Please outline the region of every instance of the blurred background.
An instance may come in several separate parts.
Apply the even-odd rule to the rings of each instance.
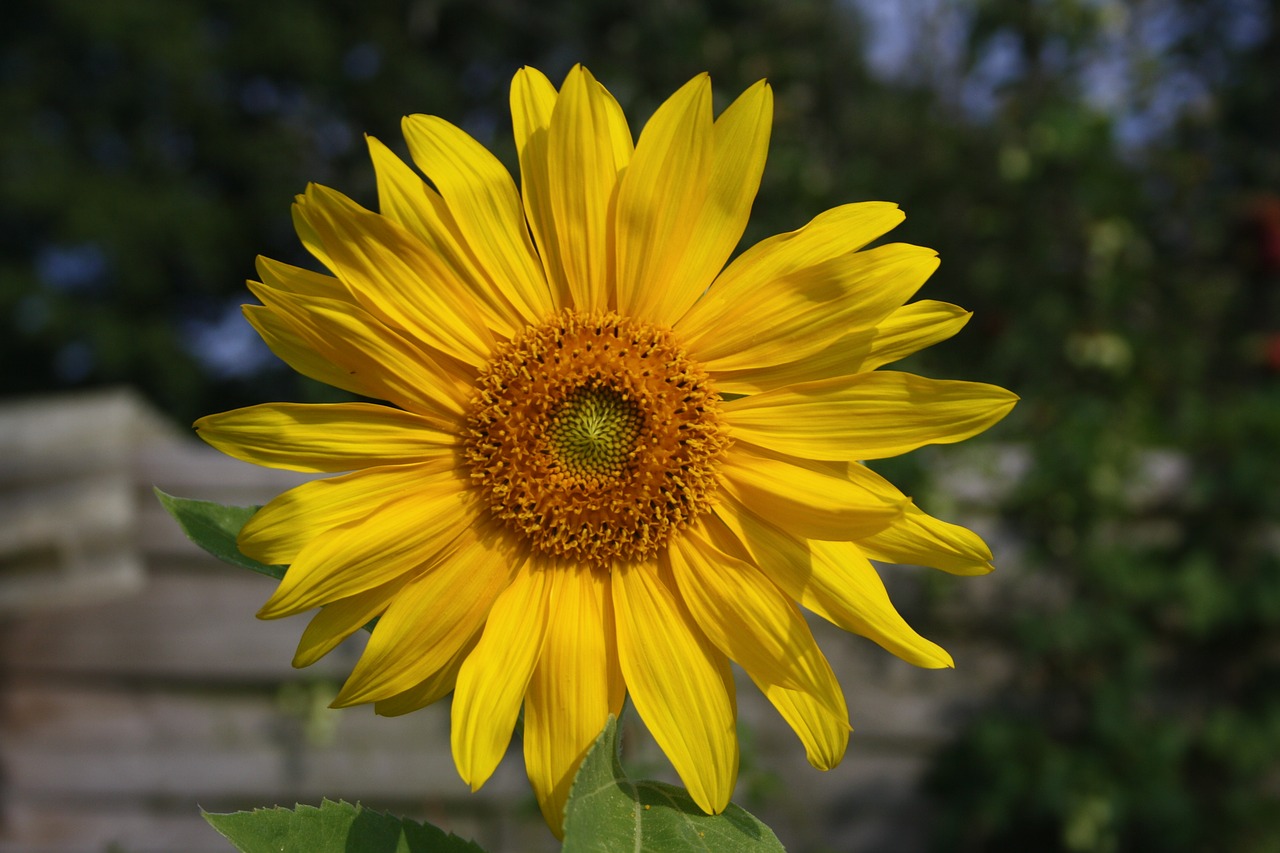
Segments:
[[[403,154],[399,117],[423,111],[452,119],[514,166],[506,88],[516,68],[529,63],[556,80],[581,61],[619,98],[637,131],[656,104],[698,71],[711,71],[719,107],[761,76],[775,87],[776,118],[767,170],[744,246],[849,200],[895,200],[909,217],[892,237],[937,248],[944,262],[921,295],[967,306],[975,318],[959,336],[912,359],[915,372],[998,383],[1023,396],[1010,418],[975,443],[878,465],[938,516],[979,512],[996,549],[998,574],[979,580],[911,573],[902,608],[926,636],[999,656],[982,690],[947,706],[932,739],[910,741],[913,766],[894,835],[840,835],[857,798],[777,830],[794,850],[1280,851],[1280,88],[1280,4],[1272,0],[650,0],[328,0],[15,0],[0,10],[0,401],[27,413],[8,427],[1,508],[16,513],[22,486],[41,474],[21,456],[41,422],[31,398],[60,392],[87,436],[126,386],[139,406],[170,421],[132,430],[134,451],[164,443],[199,415],[263,401],[341,399],[276,362],[239,315],[256,254],[306,265],[287,208],[309,180],[336,187],[372,207],[377,200],[362,134],[375,135]],[[39,682],[31,657],[55,642],[49,619],[84,625],[86,605],[0,610],[9,721],[0,760],[0,849],[25,850],[21,827],[62,807],[24,782],[32,734],[15,721],[48,717],[12,690]],[[778,772],[748,757],[737,800],[758,811],[811,770]],[[842,669],[856,730],[846,765],[859,762],[861,682]],[[977,650],[940,678],[961,686],[983,663]],[[0,583],[35,553],[14,544],[0,562]],[[153,849],[106,835],[98,845],[41,850]],[[279,701],[308,709],[309,685]],[[228,632],[252,620],[249,604]],[[857,656],[884,655],[863,642]]]

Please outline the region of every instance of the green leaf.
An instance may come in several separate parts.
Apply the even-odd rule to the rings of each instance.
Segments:
[[[357,804],[324,800],[319,808],[302,805],[293,810],[280,807],[227,814],[202,813],[205,819],[242,853],[485,853],[480,847],[433,826],[365,809]]]
[[[191,541],[221,560],[278,579],[283,578],[286,567],[262,564],[243,555],[237,548],[236,538],[240,530],[258,508],[222,505],[214,502],[186,499],[169,495],[157,488],[155,494],[163,506],[178,523]]]
[[[619,759],[617,722],[612,717],[584,760],[573,785],[567,805],[563,853],[611,853],[623,850],[639,853],[671,853],[675,851],[705,851],[717,853],[781,853],[784,848],[769,828],[738,806],[730,804],[724,813],[714,816],[704,814],[683,788],[652,781],[631,782],[625,775]]]

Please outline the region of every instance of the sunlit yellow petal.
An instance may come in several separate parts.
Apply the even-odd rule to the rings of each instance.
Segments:
[[[304,546],[318,536],[340,526],[361,521],[394,497],[411,492],[422,482],[429,482],[449,472],[456,465],[452,459],[436,458],[426,462],[394,467],[366,469],[348,475],[304,483],[281,494],[257,511],[238,534],[237,545],[244,554],[260,562],[271,565],[291,564]]]
[[[858,547],[871,559],[892,563],[900,563],[932,567],[958,575],[982,575],[993,570],[991,550],[977,534],[966,528],[934,518],[921,510],[913,504],[905,508],[904,514],[883,530],[858,540]]]
[[[879,371],[796,385],[726,402],[725,415],[736,436],[769,449],[812,459],[868,460],[896,456],[926,445],[958,442],[983,431],[1007,415],[1019,398],[1002,388],[988,384],[948,380],[933,380],[901,372]]]
[[[834,714],[807,692],[787,689],[767,682],[751,674],[753,681],[801,740],[810,764],[820,770],[830,770],[840,763],[846,751],[851,730],[843,697],[828,665],[825,672],[831,683],[828,692],[840,697],[841,714]]]
[[[677,266],[682,277],[668,282],[669,296],[658,316],[674,324],[705,292],[707,285],[719,273],[740,240],[745,229],[764,169],[772,121],[773,100],[771,88],[763,79],[748,89],[720,115],[713,127],[713,155],[706,201],[700,211],[684,255]]]
[[[788,595],[810,610],[841,628],[868,638],[910,663],[927,668],[952,667],[952,659],[942,648],[917,634],[903,619],[893,606],[875,569],[854,543],[798,540],[758,514],[730,502],[717,509],[717,516],[736,533],[767,575]]]
[[[330,652],[342,641],[381,614],[412,577],[414,573],[408,572],[376,587],[326,605],[312,617],[299,642],[293,661],[293,666],[301,668],[312,664]]]
[[[966,324],[971,314],[956,306],[930,300],[922,300],[899,307],[874,327],[849,332],[825,349],[810,356],[776,365],[715,373],[716,386],[724,393],[751,394],[800,383],[851,375],[870,370],[905,357],[950,337]]]
[[[835,682],[827,677],[829,668],[800,612],[756,566],[718,550],[699,530],[691,530],[674,542],[668,556],[681,596],[699,627],[722,652],[748,672],[771,684],[808,693],[835,714],[840,713],[844,702],[827,692]]]
[[[353,306],[357,304],[340,280],[333,276],[284,263],[264,256],[258,256],[255,260],[255,266],[263,283],[277,290],[304,296],[344,300]]]
[[[275,352],[292,365],[313,368],[302,372],[340,388],[390,402],[428,418],[435,426],[449,430],[457,425],[474,374],[442,354],[434,356],[366,312],[343,300],[294,294],[251,282],[250,288],[264,303],[265,307],[246,306],[245,315]]]
[[[521,182],[520,193],[526,218],[537,248],[554,302],[559,307],[571,305],[551,203],[552,190],[548,172],[548,131],[558,94],[553,84],[538,70],[524,66],[517,72],[511,84],[510,101],[514,138],[519,161]]]
[[[569,573],[553,601],[544,648],[528,687],[524,713],[524,754],[527,771],[547,824],[560,837],[565,805],[578,765],[603,728],[609,715],[619,716],[626,691],[618,661],[609,574],[594,569],[561,567],[557,570]]]
[[[312,184],[298,204],[301,214],[320,236],[337,274],[367,310],[439,351],[472,365],[484,365],[495,344],[473,297],[443,261],[412,234],[388,218],[366,210],[336,191]]]
[[[385,465],[409,464],[448,452],[457,442],[452,434],[439,431],[420,416],[386,406],[360,403],[336,404],[262,404],[204,417],[194,423],[200,437],[211,445],[236,458],[264,466],[307,472],[339,472]]]
[[[725,312],[737,312],[736,304],[762,289],[768,289],[773,282],[801,270],[823,264],[857,250],[886,233],[902,221],[905,217],[895,204],[883,202],[865,202],[840,206],[817,216],[802,228],[766,239],[743,252],[716,279],[710,290],[679,320],[677,327],[686,340],[696,342],[717,330],[723,330],[726,320]]]
[[[554,310],[552,295],[530,239],[519,195],[509,173],[495,157],[471,137],[453,125],[434,116],[414,115],[404,119],[402,126],[414,162],[433,183],[451,211],[460,234],[493,284],[531,321],[542,320]]]
[[[315,537],[301,549],[272,596],[258,613],[259,618],[272,619],[290,615],[370,589],[434,559],[456,530],[472,521],[476,509],[465,489],[465,480],[451,471],[417,483],[411,491],[380,506],[362,520],[330,530]]]
[[[882,530],[901,514],[908,499],[880,477],[862,466],[853,465],[839,471],[793,458],[789,459],[752,448],[740,442],[723,461],[721,471],[725,490],[739,501],[804,537],[828,539],[849,539]]]
[[[704,333],[687,332],[690,349],[709,369],[719,372],[771,366],[816,354],[858,328],[872,328],[912,296],[939,265],[935,251],[905,244],[892,244],[865,251],[843,255],[794,271],[741,295],[721,310],[715,320],[719,325],[706,329]],[[714,288],[705,301],[716,299]],[[758,320],[767,316],[767,324]]]
[[[514,572],[523,564],[525,557],[487,532],[467,529],[434,556],[435,563],[409,583],[381,617],[361,657],[332,705],[339,707],[386,699],[413,689],[448,664],[484,623],[495,599],[507,587]]]
[[[579,310],[606,310],[609,306],[614,250],[610,213],[616,201],[619,177],[631,157],[631,140],[629,130],[613,118],[622,112],[610,94],[581,66],[575,66],[566,78],[555,106],[548,130],[548,171],[551,207],[558,249],[572,302]],[[625,133],[625,138],[614,140],[612,133]]]
[[[399,716],[425,707],[443,698],[454,690],[458,673],[463,663],[478,642],[483,631],[482,626],[477,628],[469,639],[465,641],[452,658],[436,671],[405,691],[374,702],[375,713],[384,716]]]
[[[859,366],[859,370],[871,370],[901,359],[953,336],[968,323],[973,313],[957,306],[933,300],[922,300],[899,307],[878,324],[870,347]]]
[[[713,278],[699,268],[685,268],[710,191],[714,146],[710,79],[704,74],[687,83],[659,108],[644,127],[630,163],[619,185],[616,218],[618,308],[628,315],[659,324],[675,321]]]
[[[480,640],[459,671],[452,707],[451,743],[454,760],[461,777],[474,791],[480,788],[496,768],[507,748],[528,684],[542,651],[552,597],[568,581],[562,571],[549,570],[543,564],[529,561],[517,572],[510,584],[494,602]]]
[[[664,753],[668,756],[695,803],[707,813],[719,813],[727,806],[737,774],[738,754],[732,679],[725,656],[706,638],[652,565],[633,564],[614,568],[612,587],[618,630],[618,651],[621,668],[634,705]]]
[[[374,137],[366,138],[377,176],[380,212],[412,233],[440,261],[475,300],[489,328],[502,337],[508,337],[526,323],[537,318],[522,315],[522,306],[515,306],[508,302],[503,291],[488,280],[457,233],[453,217],[443,199],[416,173],[387,147]]]

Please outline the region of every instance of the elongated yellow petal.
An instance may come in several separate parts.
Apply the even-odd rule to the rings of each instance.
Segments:
[[[367,310],[439,351],[476,367],[486,363],[495,343],[472,294],[436,253],[391,219],[366,210],[338,192],[312,184],[298,204],[301,214],[320,236],[333,264],[332,271],[342,280]]]
[[[952,658],[940,647],[916,633],[903,619],[893,606],[878,574],[854,543],[842,542],[802,541],[760,516],[731,501],[717,508],[716,514],[742,541],[767,575],[784,591],[803,606],[841,628],[872,640],[894,654],[915,665],[930,668],[953,666]]]
[[[543,651],[528,686],[524,715],[524,754],[527,771],[544,817],[556,836],[561,838],[565,804],[574,778],[581,761],[605,725],[608,715],[620,715],[626,689],[619,666],[609,573],[593,569],[561,567],[554,570],[568,573],[553,602]]]
[[[714,146],[710,80],[704,73],[683,86],[655,112],[643,130],[618,191],[616,218],[618,308],[623,314],[661,325],[675,321],[715,276],[695,267],[684,268],[695,241],[699,238],[698,227],[710,191]]]
[[[281,404],[260,404],[204,417],[194,423],[200,437],[211,445],[236,458],[262,466],[309,472],[338,472],[386,465],[409,464],[450,452],[457,440],[454,435],[437,430],[421,416],[386,406],[361,403],[325,404]]]
[[[634,705],[663,752],[668,756],[694,801],[707,813],[720,813],[727,805],[737,776],[738,754],[732,679],[727,660],[702,633],[651,564],[628,564],[614,568],[612,587],[618,630],[618,649],[620,665]]]
[[[835,714],[842,712],[843,700],[827,692],[835,682],[828,677],[829,667],[800,612],[755,565],[720,551],[697,528],[688,530],[674,540],[668,556],[681,595],[701,630],[720,650],[749,673],[777,686],[807,693]]]
[[[433,182],[452,214],[459,232],[492,283],[531,321],[544,319],[554,311],[555,305],[543,270],[532,245],[518,192],[509,174],[496,157],[463,131],[438,117],[415,114],[404,119],[402,128],[415,164]]]
[[[899,307],[873,328],[865,328],[847,333],[825,349],[807,357],[777,365],[713,373],[716,386],[722,393],[751,394],[801,383],[851,375],[870,370],[905,357],[950,337],[966,324],[972,313],[953,305],[929,300],[922,300]]]
[[[830,770],[840,763],[846,751],[851,729],[843,696],[828,665],[825,672],[831,683],[826,691],[839,697],[841,713],[834,714],[807,692],[787,689],[763,680],[750,672],[753,681],[802,741],[809,764],[820,770]]]
[[[334,708],[387,699],[412,689],[446,666],[484,623],[494,602],[523,563],[525,556],[516,552],[501,538],[474,528],[465,530],[433,557],[433,563],[406,586],[379,620],[359,661],[333,703]]]
[[[258,256],[255,260],[255,265],[263,282],[275,289],[299,295],[343,300],[356,306],[354,298],[338,278],[333,276],[316,272],[271,259],[264,256]]]
[[[713,130],[713,155],[707,199],[698,216],[688,245],[678,267],[683,277],[671,282],[668,300],[661,313],[662,321],[674,324],[705,292],[708,285],[721,270],[742,237],[764,168],[772,123],[773,100],[771,88],[762,79],[747,90],[716,119]]]
[[[959,575],[982,575],[993,570],[991,551],[981,537],[967,528],[934,518],[912,504],[905,508],[904,515],[883,530],[858,540],[859,549],[872,559],[884,562],[928,566]]]
[[[266,307],[246,306],[245,315],[276,353],[311,376],[345,390],[388,401],[428,418],[437,428],[455,429],[470,391],[472,375],[467,368],[441,354],[429,354],[420,346],[352,303],[341,300],[295,294],[250,282],[249,287]]]
[[[298,328],[293,321],[272,310],[256,305],[246,305],[241,307],[244,317],[272,352],[292,369],[300,374],[330,386],[364,396],[395,402],[404,408],[422,413],[422,407],[403,399],[397,399],[397,392],[374,388],[378,382],[367,383],[320,353],[306,341],[309,336],[306,330]]]
[[[311,665],[330,652],[342,641],[386,610],[392,600],[414,576],[412,572],[408,572],[384,584],[326,605],[311,619],[300,640],[292,664],[299,668]]]
[[[461,778],[477,791],[491,775],[506,751],[530,678],[542,652],[552,596],[566,583],[565,572],[547,569],[543,564],[529,561],[517,572],[510,584],[494,602],[480,640],[459,671],[452,707],[451,744],[454,760]]]
[[[736,437],[776,451],[814,459],[841,460],[868,460],[899,455],[929,444],[955,443],[980,433],[1007,415],[1019,397],[997,386],[980,383],[929,379],[901,372],[879,371],[800,384],[730,401],[724,405],[725,416]]]
[[[889,483],[864,467],[855,465],[839,470],[758,450],[740,442],[724,458],[721,470],[725,490],[737,500],[805,538],[850,539],[882,530],[901,514],[908,499]]]
[[[512,81],[510,97],[514,137],[520,166],[521,182],[520,192],[526,217],[540,256],[553,299],[558,308],[573,304],[565,277],[551,201],[552,190],[548,173],[548,131],[558,94],[553,84],[538,70],[525,66],[518,71]]]
[[[766,239],[745,251],[718,276],[711,288],[679,321],[676,327],[687,342],[698,341],[723,329],[727,319],[726,312],[737,313],[736,304],[762,289],[768,289],[776,281],[803,269],[818,266],[859,249],[889,231],[905,218],[895,204],[883,202],[865,202],[844,205],[822,213],[800,229]]]
[[[303,546],[274,593],[258,613],[259,618],[270,619],[292,615],[370,589],[431,561],[456,530],[472,522],[475,512],[474,500],[469,500],[465,478],[451,471],[416,484],[410,492],[386,502],[362,520],[323,533]]]
[[[528,306],[515,306],[505,299],[502,290],[491,283],[461,241],[451,213],[441,197],[414,171],[381,142],[371,136],[366,139],[377,176],[380,212],[411,232],[430,252],[434,253],[477,303],[488,327],[501,337],[509,337],[519,328],[529,322],[536,322],[541,317],[525,316],[522,312]]]
[[[715,372],[766,367],[806,357],[822,351],[858,328],[872,328],[912,296],[939,265],[935,251],[905,244],[892,244],[869,250],[843,255],[789,273],[742,295],[718,313],[718,328],[685,339],[693,355]],[[759,323],[761,317],[769,318],[767,323]]]
[[[399,716],[425,707],[443,698],[454,690],[459,670],[470,653],[478,642],[483,631],[483,626],[479,626],[454,654],[452,658],[436,671],[405,691],[374,702],[375,713],[384,716]]]
[[[900,307],[878,324],[869,349],[859,366],[860,371],[872,370],[901,359],[953,336],[968,323],[973,313],[957,306],[933,300],[921,300]]]
[[[454,466],[454,461],[442,457],[411,465],[362,470],[348,475],[307,482],[284,492],[257,511],[244,526],[238,536],[237,545],[244,554],[260,562],[272,565],[284,565],[294,562],[302,548],[320,535],[340,526],[360,522],[394,497],[412,492],[421,482],[429,482],[449,472]]]
[[[581,66],[575,66],[569,73],[560,92],[548,130],[548,167],[551,211],[569,293],[577,310],[602,311],[610,307],[614,252],[611,212],[615,203],[620,173],[626,168],[632,153],[630,133],[624,121],[616,120],[622,111],[609,93]],[[613,139],[613,133],[625,134],[625,138]]]

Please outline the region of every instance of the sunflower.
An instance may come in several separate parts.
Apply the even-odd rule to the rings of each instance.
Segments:
[[[246,317],[276,354],[302,374],[378,402],[258,405],[203,418],[196,425],[203,440],[242,461],[298,471],[344,474],[291,488],[256,512],[238,537],[245,555],[289,570],[258,616],[271,619],[318,609],[303,634],[293,664],[310,665],[375,617],[377,624],[334,706],[373,703],[378,714],[406,714],[452,693],[451,747],[460,776],[476,790],[505,753],[522,707],[526,769],[545,817],[558,835],[570,783],[587,749],[627,696],[702,810],[725,809],[738,771],[733,660],[743,669],[799,736],[811,764],[824,770],[840,762],[850,734],[846,701],[800,607],[925,668],[953,665],[946,651],[915,633],[894,609],[870,560],[931,566],[962,575],[989,572],[991,553],[975,533],[927,515],[863,462],[970,437],[1004,417],[1017,398],[1001,388],[877,369],[958,332],[970,315],[952,304],[909,300],[939,263],[933,250],[897,243],[865,249],[904,218],[893,203],[859,203],[833,208],[796,231],[766,239],[727,263],[744,230],[764,165],[772,117],[772,90],[761,80],[715,118],[709,77],[693,78],[657,109],[635,143],[619,105],[587,70],[575,66],[558,90],[536,69],[516,73],[510,99],[522,188],[483,145],[441,118],[415,114],[402,123],[409,152],[428,182],[374,138],[367,140],[377,177],[378,213],[324,186],[309,186],[293,208],[297,233],[331,276],[261,258]]]

